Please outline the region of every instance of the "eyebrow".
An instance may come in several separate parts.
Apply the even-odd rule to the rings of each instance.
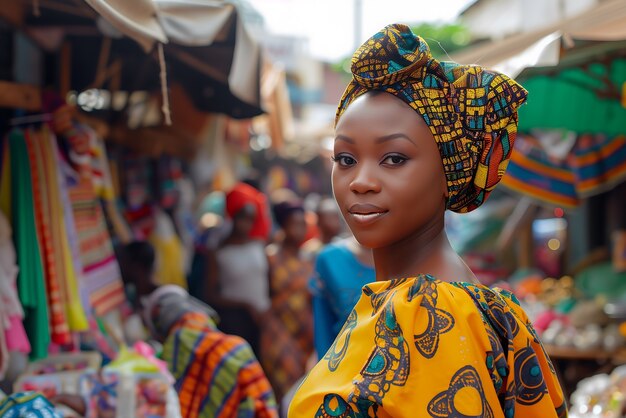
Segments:
[[[387,135],[383,136],[376,139],[377,144],[383,143],[391,140],[398,139],[404,139],[410,142],[414,145],[416,144],[406,135],[402,133],[394,133]],[[336,135],[335,141],[341,140],[351,144],[355,144],[355,140],[349,137],[342,135]]]
[[[406,135],[402,133],[394,133],[392,134],[377,138],[376,141],[377,144],[383,143],[391,140],[398,139],[404,139],[410,142],[414,145],[416,144]]]

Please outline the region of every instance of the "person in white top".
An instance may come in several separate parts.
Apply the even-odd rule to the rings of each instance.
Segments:
[[[218,326],[223,332],[239,336],[247,340],[257,355],[259,354],[260,323],[270,306],[269,285],[269,267],[264,243],[250,237],[250,232],[253,226],[256,213],[254,204],[245,204],[236,213],[232,214],[232,229],[230,234],[221,244],[216,251],[209,254],[209,269],[206,299],[217,311],[221,319]]]

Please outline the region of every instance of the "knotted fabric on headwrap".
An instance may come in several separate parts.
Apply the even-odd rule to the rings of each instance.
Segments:
[[[406,25],[394,24],[386,27],[366,41],[353,55],[351,69],[353,77],[342,97],[337,111],[336,123],[351,102],[359,96],[371,90],[388,92],[404,101],[423,117],[437,143],[442,160],[447,182],[448,194],[447,208],[456,212],[468,212],[480,206],[503,176],[510,158],[517,130],[517,109],[525,101],[527,94],[525,89],[505,75],[476,66],[437,61],[432,56],[426,41],[414,34]]]

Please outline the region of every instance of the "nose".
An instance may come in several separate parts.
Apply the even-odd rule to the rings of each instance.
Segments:
[[[356,165],[357,169],[354,177],[350,184],[350,190],[354,193],[361,194],[370,193],[368,192],[376,193],[380,192],[381,187],[380,182],[375,175],[375,170],[371,163],[363,163]]]

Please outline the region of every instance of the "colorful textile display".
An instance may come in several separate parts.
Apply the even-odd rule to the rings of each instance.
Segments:
[[[176,380],[175,387],[179,395],[182,416],[186,418],[211,417],[248,417],[269,418],[278,416],[272,389],[248,344],[241,338],[220,333],[208,316],[197,312],[188,312],[182,316],[170,332],[164,347],[163,358],[167,360],[169,368]]]
[[[180,239],[177,234],[172,220],[166,213],[159,209],[155,209],[155,226],[149,239],[155,250],[156,258],[155,274],[157,283],[161,285],[174,284],[186,289],[187,285],[184,267],[185,267],[184,250]]]
[[[421,115],[430,129],[439,148],[447,181],[449,194],[447,208],[456,212],[469,212],[482,204],[503,175],[510,157],[517,130],[517,109],[526,99],[526,91],[513,80],[502,74],[484,69],[478,66],[467,66],[449,62],[440,62],[433,58],[426,42],[411,32],[410,28],[401,24],[394,24],[386,27],[365,42],[353,55],[351,69],[353,78],[343,95],[337,111],[336,121],[356,98],[369,91],[376,90],[392,94],[405,102]]]
[[[512,294],[475,284],[441,282],[426,274],[414,278],[375,282],[364,287],[362,296],[329,351],[306,378],[292,402],[289,417],[374,416],[409,417],[567,417],[565,401],[554,369],[526,315]]]
[[[29,160],[27,144],[23,132],[15,130],[10,133],[8,138],[10,155],[11,205],[11,221],[18,265],[20,269],[17,280],[18,293],[24,312],[24,325],[32,350],[30,354],[32,359],[39,359],[47,356],[50,339],[48,307],[42,260],[38,239],[35,216],[31,174],[32,170]]]
[[[271,307],[263,321],[261,340],[261,356],[262,364],[279,400],[284,396],[287,392],[306,372],[306,364],[313,351],[313,320],[308,283],[312,271],[310,263],[279,250],[276,254],[269,256],[271,274],[270,281]]]
[[[516,151],[513,155],[506,175],[503,179],[502,184],[513,190],[550,204],[568,207],[576,207],[582,199],[605,191],[626,180],[626,136],[622,135],[613,137],[599,135],[583,135],[576,138],[571,150],[561,157],[551,155],[538,137],[527,135],[520,135],[516,143]]]
[[[124,294],[120,271],[113,250],[94,180],[94,168],[91,163],[94,155],[101,146],[93,131],[83,127],[75,133],[80,138],[70,138],[70,158],[73,168],[64,170],[68,187],[68,194],[73,210],[86,291],[88,292],[91,306],[96,315],[103,315],[124,303]],[[101,177],[96,173],[95,178]]]
[[[4,418],[62,418],[62,416],[47,399],[40,394],[35,392],[23,392],[13,394],[6,398],[0,405],[0,416]]]
[[[0,379],[1,381],[8,366],[10,351],[18,351],[24,353],[29,353],[31,348],[26,335],[22,322],[24,313],[17,294],[16,281],[18,270],[15,251],[12,240],[12,230],[4,214],[0,210]]]
[[[38,132],[31,130],[26,132],[26,138],[31,168],[34,208],[40,246],[41,247],[50,319],[50,329],[52,342],[60,345],[69,344],[71,340],[65,309],[69,301],[68,291],[65,280],[63,248],[61,244],[61,237],[65,232],[59,229],[59,218],[63,219],[61,209],[53,213],[53,208],[60,209],[58,199],[55,203],[53,195],[56,190],[56,169],[50,165],[52,160],[48,154],[50,150],[45,143],[49,140],[45,132]]]

